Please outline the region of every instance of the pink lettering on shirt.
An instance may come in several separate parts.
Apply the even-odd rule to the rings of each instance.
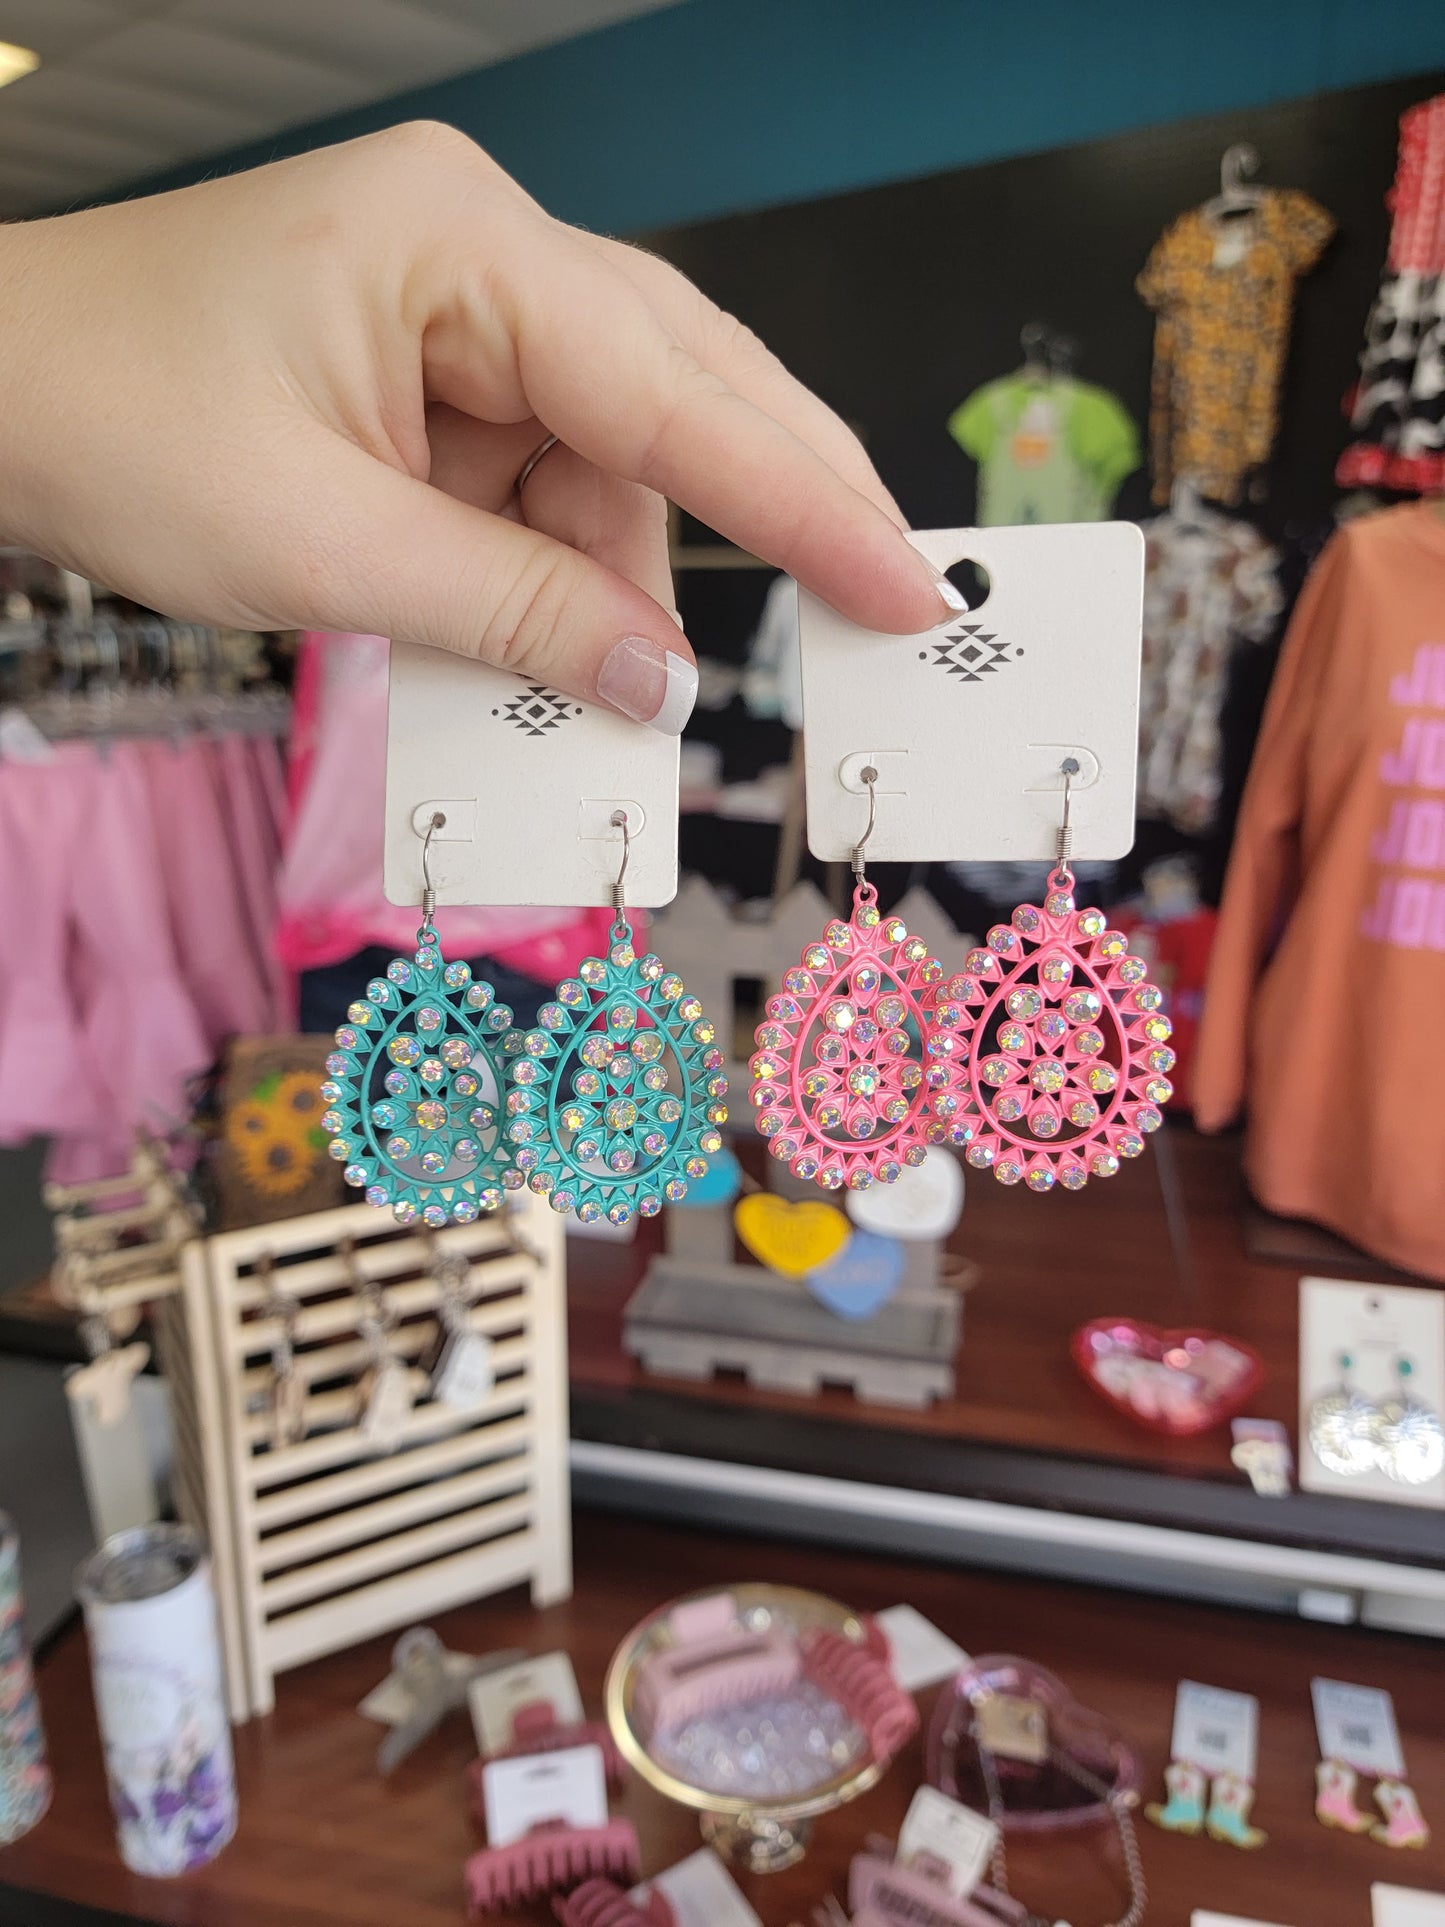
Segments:
[[[1391,676],[1388,695],[1393,706],[1417,711],[1403,722],[1398,745],[1381,753],[1379,779],[1386,790],[1412,792],[1390,798],[1385,823],[1371,834],[1369,855],[1381,869],[1374,879],[1373,897],[1360,912],[1360,935],[1401,948],[1445,951],[1445,801],[1430,792],[1445,792],[1445,715],[1428,713],[1445,711],[1445,643],[1421,643],[1408,670]]]

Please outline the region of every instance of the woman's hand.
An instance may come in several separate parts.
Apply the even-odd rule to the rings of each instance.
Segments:
[[[0,232],[0,532],[110,587],[176,616],[242,625],[374,631],[483,658],[674,732],[686,721],[697,680],[691,652],[674,615],[663,520],[668,497],[870,627],[908,634],[947,620],[963,601],[903,539],[903,520],[851,433],[747,332],[659,259],[556,223],[471,141],[442,125],[416,124],[181,191]],[[549,432],[561,440],[535,467],[517,500],[514,479]]]

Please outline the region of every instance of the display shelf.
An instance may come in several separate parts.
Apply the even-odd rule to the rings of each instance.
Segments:
[[[1149,1798],[1161,1790],[1176,1682],[1181,1674],[1255,1693],[1261,1701],[1259,1790],[1253,1816],[1271,1837],[1260,1854],[1140,1828],[1153,1924],[1185,1927],[1195,1906],[1307,1927],[1368,1927],[1370,1882],[1391,1879],[1445,1891],[1445,1831],[1438,1808],[1445,1777],[1445,1673],[1416,1640],[1303,1625],[1175,1602],[1140,1603],[1114,1591],[970,1574],[897,1559],[857,1557],[780,1541],[669,1528],[586,1511],[577,1519],[577,1589],[573,1601],[535,1613],[520,1590],[438,1618],[447,1645],[476,1652],[504,1645],[571,1653],[588,1708],[599,1706],[603,1675],[614,1646],[648,1609],[675,1594],[747,1579],[802,1585],[873,1611],[907,1600],[971,1652],[1014,1651],[1053,1669],[1080,1698],[1117,1722],[1141,1751]],[[455,1716],[385,1783],[374,1772],[377,1728],[355,1714],[356,1701],[387,1671],[387,1639],[303,1667],[280,1682],[275,1713],[236,1733],[242,1827],[234,1844],[183,1882],[153,1883],[125,1873],[115,1855],[82,1639],[77,1630],[54,1645],[38,1676],[57,1776],[53,1812],[31,1836],[0,1855],[0,1882],[161,1922],[238,1927],[455,1927],[461,1918],[461,1864],[473,1846],[462,1781],[474,1749],[464,1716]],[[1323,1829],[1312,1816],[1315,1745],[1308,1684],[1315,1673],[1386,1688],[1394,1694],[1407,1761],[1437,1835],[1426,1851],[1406,1855]],[[848,1860],[869,1833],[895,1833],[921,1770],[921,1744],[914,1740],[876,1789],[819,1825],[809,1857],[792,1871],[744,1883],[766,1927],[806,1920],[826,1890],[840,1890]],[[1118,1918],[1123,1891],[1113,1838],[1101,1833],[1010,1844],[1012,1882],[1039,1912],[1085,1923]],[[633,1779],[618,1807],[638,1825],[648,1875],[676,1862],[698,1845],[694,1818]],[[543,1910],[497,1918],[500,1927],[541,1921]],[[15,1918],[37,1927],[47,1918],[16,1903]]]
[[[1128,1314],[1169,1327],[1197,1325],[1239,1335],[1261,1352],[1269,1374],[1249,1413],[1282,1421],[1293,1436],[1297,1414],[1297,1268],[1248,1257],[1237,1138],[1210,1139],[1174,1125],[1160,1151],[1074,1196],[1026,1197],[969,1173],[966,1208],[949,1245],[981,1268],[981,1282],[970,1294],[954,1394],[919,1412],[866,1406],[840,1388],[805,1398],[721,1378],[702,1384],[644,1374],[621,1348],[622,1310],[655,1245],[656,1229],[644,1226],[631,1248],[570,1242],[570,1303],[574,1441],[582,1442],[578,1469],[598,1468],[587,1447],[634,1449],[812,1476],[1177,1529],[1426,1570],[1426,1593],[1445,1602],[1445,1525],[1438,1512],[1298,1494],[1281,1501],[1257,1497],[1229,1460],[1229,1429],[1182,1439],[1163,1438],[1123,1419],[1085,1385],[1069,1358],[1069,1337],[1095,1315]],[[1313,1254],[1349,1276],[1386,1280],[1390,1271],[1339,1245]],[[759,1147],[743,1142],[744,1159],[757,1160]]]

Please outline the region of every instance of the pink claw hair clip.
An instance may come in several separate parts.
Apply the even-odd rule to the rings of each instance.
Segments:
[[[989,1887],[981,1887],[965,1898],[952,1895],[943,1879],[931,1867],[920,1864],[902,1866],[891,1857],[886,1843],[870,1842],[868,1850],[854,1857],[849,1874],[849,1903],[855,1927],[933,1927],[1022,1927],[1029,1917],[1027,1908]]]
[[[862,1645],[828,1629],[812,1628],[804,1633],[800,1642],[803,1672],[831,1698],[837,1701],[867,1736],[872,1753],[880,1762],[890,1762],[918,1729],[919,1719],[913,1698],[899,1686],[891,1670],[886,1639],[871,1620],[865,1622],[865,1639]]]
[[[650,1891],[644,1904],[640,1906],[610,1880],[599,1879],[585,1883],[570,1895],[553,1900],[553,1910],[563,1927],[677,1927],[677,1916],[665,1896],[655,1888]]]
[[[627,1769],[608,1725],[603,1721],[559,1722],[552,1702],[540,1699],[518,1707],[511,1717],[511,1741],[489,1754],[486,1761],[478,1760],[468,1769],[469,1790],[474,1813],[480,1817],[484,1810],[481,1772],[486,1764],[499,1758],[527,1757],[594,1743],[601,1751],[608,1789],[618,1792],[625,1783]]]
[[[739,1624],[734,1598],[726,1593],[677,1605],[668,1617],[672,1643],[649,1654],[637,1670],[633,1706],[641,1727],[651,1736],[676,1728],[708,1713],[784,1693],[799,1677],[803,1663],[796,1642],[776,1626],[753,1632]]]
[[[832,1190],[896,1181],[905,1166],[921,1164],[930,1142],[966,1144],[973,1134],[964,1114],[965,1086],[954,1036],[933,1026],[927,1013],[944,968],[898,918],[879,914],[876,889],[865,878],[863,852],[875,825],[877,770],[869,766],[860,773],[869,791],[868,827],[851,854],[855,885],[851,918],[834,920],[783,976],[781,992],[769,1000],[750,1063],[756,1128],[794,1175]]]
[[[467,1860],[465,1871],[469,1913],[473,1918],[506,1911],[603,1876],[628,1887],[640,1877],[639,1845],[634,1825],[626,1819],[616,1818],[597,1828],[578,1829],[559,1822],[543,1823],[506,1846],[482,1848]]]
[[[1141,1156],[1147,1136],[1161,1127],[1176,1055],[1168,1044],[1172,1027],[1142,959],[1128,955],[1127,937],[1108,928],[1102,911],[1075,906],[1069,788],[1080,767],[1072,755],[1063,761],[1063,820],[1044,904],[1022,904],[966,958],[964,970],[933,991],[929,1015],[966,1075],[968,1162],[1008,1185],[1024,1182],[1032,1191],[1081,1190],[1091,1178],[1115,1175],[1122,1160]]]

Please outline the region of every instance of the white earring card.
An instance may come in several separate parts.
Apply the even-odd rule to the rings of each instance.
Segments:
[[[438,904],[607,907],[623,860],[623,834],[612,816],[625,810],[630,841],[625,888],[628,905],[658,908],[676,895],[679,798],[679,740],[531,680],[437,649],[394,641],[390,661],[383,890],[394,905],[421,904],[423,838],[434,814],[446,819],[433,833],[428,859]]]
[[[1406,1431],[1417,1443],[1445,1423],[1445,1292],[1421,1287],[1394,1287],[1307,1276],[1300,1281],[1300,1397],[1299,1482],[1302,1490],[1445,1510],[1445,1462],[1426,1478],[1390,1476],[1388,1444],[1398,1435],[1398,1400],[1415,1401],[1424,1411],[1406,1418]],[[1332,1420],[1329,1401],[1342,1391],[1356,1396],[1369,1410]],[[1396,1461],[1415,1473],[1431,1461],[1411,1455]],[[1376,1435],[1388,1449],[1372,1453],[1367,1442]],[[1330,1430],[1343,1422],[1343,1435]]]
[[[988,597],[945,626],[904,638],[860,629],[809,592],[799,591],[809,847],[820,860],[845,861],[868,825],[868,788],[860,772],[875,767],[876,821],[865,852],[870,861],[1054,860],[1062,815],[1065,760],[1078,763],[1069,783],[1074,855],[1105,860],[1124,855],[1133,844],[1142,620],[1143,536],[1132,523],[1102,523],[915,532],[909,540],[941,570],[971,560],[987,575]]]

